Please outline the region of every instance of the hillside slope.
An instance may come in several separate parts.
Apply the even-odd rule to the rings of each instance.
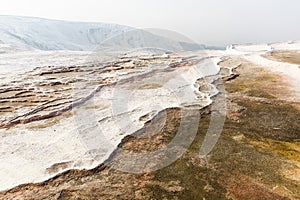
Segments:
[[[14,48],[25,49],[54,50],[62,50],[89,51],[105,47],[105,48],[110,47],[110,50],[130,49],[150,47],[165,49],[169,51],[188,50],[195,50],[204,49],[203,45],[179,41],[157,35],[144,30],[136,29],[131,27],[114,24],[79,22],[72,22],[29,17],[7,16],[0,16],[0,44],[7,44]]]

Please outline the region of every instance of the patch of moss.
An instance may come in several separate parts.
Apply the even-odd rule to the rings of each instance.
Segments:
[[[270,99],[274,99],[275,97],[267,91],[267,89],[270,85],[272,83],[276,83],[278,80],[278,76],[273,74],[268,73],[263,69],[251,66],[251,64],[247,63],[242,64],[238,69],[238,71],[243,71],[238,78],[226,83],[226,91],[229,93],[242,93],[249,96],[264,98]]]
[[[61,200],[68,200],[72,198],[73,197],[72,193],[66,190],[65,190],[61,191],[61,192],[58,198],[56,199]]]
[[[297,160],[299,154],[288,144],[294,144],[293,141],[299,139],[299,132],[300,128],[298,123],[300,115],[299,111],[291,105],[282,103],[278,104],[263,103],[254,101],[235,100],[238,105],[246,108],[239,121],[235,121],[227,119],[223,128],[222,134],[217,144],[211,153],[209,163],[213,166],[204,166],[196,164],[191,164],[191,160],[196,159],[199,155],[200,147],[210,123],[210,116],[202,118],[199,123],[199,129],[194,141],[184,156],[171,165],[153,173],[154,177],[153,179],[165,183],[172,180],[180,180],[181,186],[185,188],[182,192],[175,193],[171,193],[156,185],[148,185],[147,188],[152,194],[154,199],[171,199],[175,197],[187,199],[227,199],[226,180],[233,179],[238,180],[240,175],[248,177],[253,180],[259,185],[263,185],[270,190],[277,185],[283,185],[291,191],[296,194],[300,191],[300,185],[288,179],[281,174],[282,166],[284,161],[280,159],[283,156],[289,159]],[[236,80],[226,84],[226,88],[230,87],[239,90],[248,91],[248,96],[253,96],[270,99],[276,98],[266,92],[259,86],[260,82],[253,80],[253,84],[248,83],[237,85],[240,80]],[[275,141],[266,148],[263,146],[253,145],[255,141],[261,145],[266,140]],[[213,195],[203,189],[208,182],[214,189]],[[241,141],[237,141],[233,138],[237,135],[243,135],[246,139]],[[259,80],[272,79],[272,76],[259,75]],[[171,140],[173,134],[167,134],[166,137]],[[220,186],[219,177],[223,177],[223,182]],[[250,196],[259,194],[247,194]],[[277,140],[280,142],[275,145]]]
[[[269,99],[273,99],[277,98],[275,97],[267,92],[266,92],[262,90],[255,89],[251,89],[246,91],[246,95],[254,97],[256,97]]]
[[[233,83],[231,83],[227,85],[226,90],[227,92],[232,93],[245,91],[247,87],[243,84],[241,83],[237,84]]]
[[[280,159],[278,150],[282,154],[287,155],[290,160],[291,156],[297,156],[295,155],[290,155],[290,150],[285,148],[281,149],[282,145],[273,147],[269,146],[266,148],[263,146],[253,145],[254,141],[262,145],[263,136],[257,134],[262,130],[250,126],[255,124],[249,122],[249,125],[245,123],[242,126],[238,123],[227,119],[221,136],[211,155],[211,162],[215,163],[217,171],[221,177],[225,177],[223,180],[233,179],[239,177],[239,175],[245,175],[255,180],[260,184],[264,184],[270,189],[278,185],[282,185],[292,191],[296,194],[300,192],[300,185],[295,182],[284,177],[281,173],[284,161]],[[240,134],[246,135],[246,140],[238,141],[234,140],[233,137]]]
[[[193,165],[190,163],[188,158],[181,158],[171,165],[163,169],[154,172],[155,179],[162,183],[166,184],[172,180],[176,180],[180,181],[180,186],[184,188],[183,190],[175,193],[173,192],[167,191],[161,187],[156,185],[148,185],[148,191],[150,191],[152,198],[157,199],[163,199],[165,198],[170,199],[174,199],[175,195],[179,199],[201,199],[205,198],[214,199],[225,199],[226,190],[219,185],[217,181],[217,174],[212,171],[212,170]],[[208,183],[214,188],[210,191],[206,190],[205,187]]]
[[[259,183],[263,183],[269,188],[279,185],[283,185],[295,194],[300,192],[300,184],[284,177],[281,173],[283,167],[287,160],[299,161],[299,149],[296,141],[300,140],[300,113],[298,109],[287,103],[268,103],[271,101],[262,102],[243,100],[243,94],[248,96],[264,98],[270,100],[277,99],[266,91],[265,85],[276,80],[276,76],[264,72],[260,73],[253,73],[251,69],[247,69],[250,74],[244,73],[236,79],[225,84],[226,90],[232,93],[240,93],[241,98],[234,102],[245,108],[239,120],[235,121],[227,119],[221,136],[211,155],[211,161],[217,165],[218,172],[227,179],[237,177],[241,174],[250,177]],[[245,136],[246,140],[237,141],[232,138],[237,135],[241,135]]]
[[[226,190],[218,184],[218,179],[217,174],[214,170],[206,167],[201,167],[200,165],[196,165],[191,162],[192,157],[196,157],[198,160],[200,145],[208,128],[209,122],[209,117],[204,117],[206,118],[201,119],[199,125],[199,130],[196,136],[194,141],[186,153],[179,159],[170,165],[164,168],[154,172],[151,174],[155,177],[153,179],[162,183],[166,185],[169,181],[173,181],[175,180],[180,182],[180,186],[184,188],[182,191],[177,192],[173,192],[167,191],[163,188],[158,185],[146,185],[147,189],[151,195],[151,199],[177,199],[204,199],[202,198],[211,199],[227,199],[226,194]],[[207,191],[206,187],[207,185],[211,185],[212,189]]]
[[[268,139],[264,139],[266,140],[256,141],[248,141],[252,144],[261,148],[271,149],[273,151],[279,155],[280,155],[290,160],[300,162],[300,143],[298,142],[293,143],[289,142],[284,142],[276,140]]]
[[[300,139],[300,123],[299,125],[300,117],[300,113],[298,109],[291,105],[282,103],[273,104],[249,101],[241,101],[237,103],[246,108],[241,118],[241,122],[240,126],[244,127],[245,130],[253,134],[245,134],[248,136],[256,139],[261,137],[290,142],[296,141]]]

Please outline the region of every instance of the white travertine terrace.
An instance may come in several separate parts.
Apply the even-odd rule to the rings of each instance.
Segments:
[[[41,52],[19,52],[19,56],[23,53],[24,63],[30,63],[29,57],[34,58],[34,62],[37,66],[46,65],[56,65],[56,67],[43,67],[35,68],[30,66],[24,71],[17,71],[22,75],[9,77],[2,80],[1,84],[0,147],[0,191],[25,183],[43,181],[63,171],[74,168],[79,169],[95,167],[105,160],[125,136],[131,134],[143,127],[145,122],[152,119],[157,113],[167,108],[178,107],[193,107],[199,108],[209,105],[212,101],[211,97],[218,93],[213,83],[220,71],[218,63],[223,57],[234,56],[239,56],[255,64],[286,76],[295,90],[299,102],[299,65],[270,60],[262,56],[273,50],[300,50],[300,45],[296,42],[292,43],[233,46],[225,51],[216,51],[193,53],[196,57],[187,58],[192,53],[187,53],[180,55],[166,55],[155,57],[126,57],[112,63],[78,66],[82,63],[76,63],[76,59],[86,57],[88,53],[77,53],[55,52],[48,53],[45,57],[52,57],[49,64],[38,60]],[[13,64],[13,55],[1,55],[0,64],[4,65],[8,63]],[[233,74],[233,69],[221,70],[224,76]],[[10,70],[1,70],[2,76]],[[68,54],[68,60],[64,62],[63,57]],[[74,63],[67,65],[72,59]],[[120,103],[125,105],[117,107]],[[187,90],[193,92],[187,94]]]

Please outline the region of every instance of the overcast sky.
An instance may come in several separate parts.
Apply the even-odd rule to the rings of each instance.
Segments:
[[[295,40],[300,40],[300,0],[2,0],[0,4],[0,15],[12,15],[31,16],[55,19],[78,21],[88,21],[114,23],[132,26],[140,28],[159,28],[171,30],[178,32],[200,43],[211,45],[224,45],[233,43],[268,42]]]

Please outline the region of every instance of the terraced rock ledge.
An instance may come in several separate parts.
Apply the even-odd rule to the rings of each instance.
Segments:
[[[299,101],[293,95],[291,88],[284,77],[248,60],[242,55],[222,56],[221,71],[227,93],[227,111],[225,124],[218,142],[211,153],[203,158],[199,158],[199,150],[209,126],[213,104],[201,109],[192,109],[185,120],[194,124],[195,113],[200,113],[201,117],[197,134],[187,152],[172,164],[157,171],[140,174],[132,174],[116,170],[109,166],[112,162],[116,164],[121,160],[120,152],[116,151],[101,165],[91,170],[70,170],[41,183],[21,185],[12,189],[0,193],[0,199],[258,199],[300,199],[300,194],[300,118]],[[130,152],[151,152],[167,145],[174,137],[182,120],[180,114],[184,108],[166,108],[167,120],[162,129],[156,133],[156,128],[164,117],[162,112],[158,113],[153,119],[147,122],[143,128],[131,135],[125,137],[118,146],[122,150]],[[71,105],[67,86],[74,80],[65,80],[60,82],[54,82],[50,87],[63,86],[62,94],[57,94],[60,98],[40,95],[45,111],[48,104],[51,108]],[[11,93],[11,99],[27,98],[27,102],[34,104],[37,102],[29,101],[33,91],[13,90],[6,89],[3,93]],[[10,119],[9,123],[3,123],[2,127],[9,127],[15,123],[27,123],[25,114],[18,118]],[[50,73],[40,72],[39,77],[56,76],[55,70]],[[13,109],[13,105],[5,105],[0,109],[4,112]],[[76,73],[73,68],[67,68],[65,73]],[[232,70],[234,74],[228,75],[228,69]],[[100,82],[109,80],[95,80],[95,84]],[[189,133],[189,125],[184,129]],[[121,71],[125,67],[119,66]],[[62,104],[60,99],[65,99]]]

